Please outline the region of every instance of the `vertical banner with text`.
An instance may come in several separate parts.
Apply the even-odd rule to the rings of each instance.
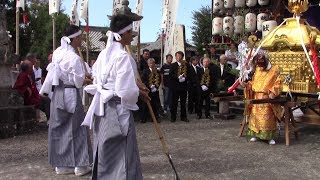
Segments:
[[[167,8],[167,17],[166,28],[165,33],[166,31],[164,50],[164,55],[170,54],[174,54],[175,53],[173,48],[174,44],[174,35],[175,31],[176,17],[178,8],[179,0],[169,0],[164,2],[164,8]]]

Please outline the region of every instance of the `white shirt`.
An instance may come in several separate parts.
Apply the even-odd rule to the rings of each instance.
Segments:
[[[35,76],[36,82],[35,80],[36,86],[38,91],[40,91],[42,85],[41,80],[42,74],[42,70],[39,66],[38,68],[33,67],[33,71]],[[37,80],[38,79],[40,80]]]
[[[180,65],[181,67],[181,63],[177,61],[179,67]]]
[[[223,74],[224,65],[222,64],[220,64],[221,72],[221,77]]]
[[[197,74],[197,70],[196,65],[195,67],[192,63],[192,67],[193,67],[196,74]]]

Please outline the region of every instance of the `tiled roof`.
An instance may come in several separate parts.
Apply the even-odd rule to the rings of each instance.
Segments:
[[[105,43],[104,41],[100,41],[102,40],[100,39],[105,37],[105,32],[107,31],[107,27],[101,27],[93,26],[89,26],[89,35],[90,47],[90,51],[98,52],[102,51],[105,47]],[[86,41],[83,41],[82,44],[82,46],[85,50],[86,46]],[[81,26],[81,29],[84,30],[85,30],[85,26]],[[84,34],[86,33],[85,31]]]
[[[159,38],[154,42],[152,42],[142,43],[141,47],[143,47],[140,49],[148,49],[150,51],[156,50],[160,50],[161,48],[161,38]],[[186,47],[186,51],[190,51],[195,52],[197,51],[196,47],[193,46],[187,43],[185,43]]]

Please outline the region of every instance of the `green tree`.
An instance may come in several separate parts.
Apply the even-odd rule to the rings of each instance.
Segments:
[[[203,50],[210,42],[211,44],[211,37],[212,39],[211,30],[212,25],[211,18],[211,8],[208,6],[202,6],[199,10],[195,11],[192,12],[192,14],[193,26],[191,27],[192,31],[192,40],[197,49],[200,54],[204,54],[206,52]]]
[[[26,11],[27,17],[29,21],[27,24],[23,24],[22,19],[22,13],[20,13],[20,38],[19,42],[20,48],[20,56],[23,57],[29,52],[36,53],[43,65],[47,60],[47,56],[50,51],[52,51],[52,18],[49,14],[48,2],[41,0],[33,0],[26,7]],[[16,1],[10,1],[10,0],[6,2],[7,8],[7,17],[8,29],[12,36],[12,42],[15,43],[15,13],[16,9],[15,7]],[[56,28],[57,46],[59,43],[59,37],[61,37],[65,29],[69,23],[69,19],[67,15],[62,11],[57,15],[55,15],[56,21]]]

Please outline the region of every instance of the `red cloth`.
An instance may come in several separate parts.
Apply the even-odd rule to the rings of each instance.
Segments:
[[[17,92],[23,96],[25,105],[34,105],[37,107],[39,106],[41,99],[41,98],[35,84],[32,80],[30,75],[29,74],[25,72],[21,72],[18,76],[14,86],[13,88],[17,90]],[[28,87],[31,91],[31,96],[28,90]]]

